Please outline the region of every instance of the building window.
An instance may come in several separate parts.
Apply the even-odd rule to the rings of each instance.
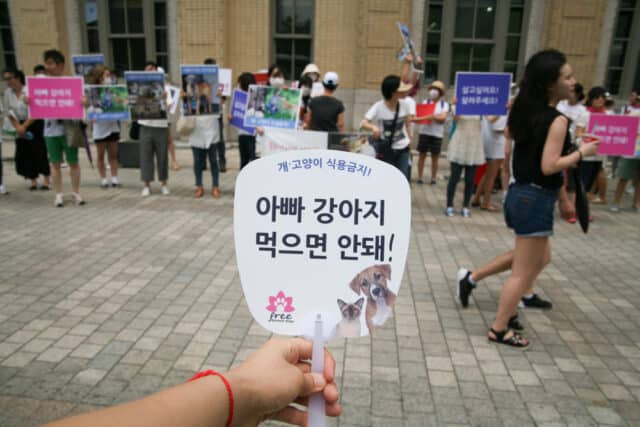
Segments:
[[[0,59],[2,68],[16,68],[16,58],[13,37],[11,27],[11,23],[8,4],[8,0],[0,1],[0,34],[1,38],[0,53]]]
[[[494,44],[494,34],[496,10],[496,0],[458,0],[456,4],[454,38],[452,44],[451,75],[450,80],[455,82],[455,75],[457,71],[489,71],[491,67],[491,57]]]
[[[298,78],[306,65],[312,61],[312,37],[314,0],[275,0],[273,48],[275,62],[284,73],[286,78],[293,80]]]
[[[106,62],[120,75],[126,70],[143,70],[146,60],[154,60],[167,71],[169,64],[167,4],[165,0],[85,0],[85,17],[84,21],[85,29],[85,53],[104,53]]]
[[[424,60],[424,78],[427,83],[438,79],[438,72],[440,53],[440,47],[442,36],[443,4],[442,0],[430,1],[428,5],[426,29],[424,39],[425,52],[423,56]]]
[[[619,94],[624,81],[625,62],[628,51],[632,51],[630,45],[639,41],[631,39],[632,31],[634,27],[633,22],[639,20],[636,11],[639,7],[637,0],[620,0],[618,12],[614,29],[607,70],[606,87],[612,94]],[[629,72],[629,82],[631,79]]]
[[[503,71],[510,72],[515,77],[517,73],[520,54],[520,44],[525,11],[525,4],[524,0],[511,0],[510,5],[509,18],[507,30],[504,63]]]

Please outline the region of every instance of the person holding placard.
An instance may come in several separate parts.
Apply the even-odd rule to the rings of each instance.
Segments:
[[[24,74],[21,70],[7,69],[3,73],[7,88],[4,94],[5,130],[10,129],[15,132],[15,167],[18,174],[31,181],[30,190],[49,190],[50,166],[47,157],[47,151],[43,135],[44,125],[43,120],[34,120],[28,118],[28,107],[25,101],[27,91]],[[43,183],[39,187],[38,180],[39,175],[43,175]]]
[[[311,373],[311,366],[308,361],[312,356],[312,342],[297,338],[287,339],[271,339],[239,366],[225,373],[219,373],[211,370],[198,373],[186,383],[156,393],[142,399],[52,422],[47,427],[77,427],[84,426],[117,427],[125,425],[134,425],[142,427],[173,427],[177,425],[184,427],[209,426],[255,426],[266,420],[274,420],[297,425],[307,425],[308,413],[295,407],[290,404],[307,405],[309,395],[320,393],[324,399],[324,413],[331,417],[338,417],[342,411],[339,401],[339,394],[335,381],[335,360],[326,349],[321,373]]]
[[[585,157],[580,164],[580,173],[583,183],[585,191],[587,192],[592,203],[597,204],[602,204],[606,202],[607,179],[603,168],[604,156],[598,155]],[[585,133],[589,123],[590,115],[595,113],[600,114],[612,114],[612,111],[606,109],[606,102],[607,92],[603,87],[597,86],[590,89],[587,96],[586,106],[587,110],[578,120],[576,124],[576,139],[578,143],[582,142],[582,134]]]
[[[121,185],[118,179],[118,145],[120,137],[120,125],[118,121],[94,121],[92,125],[93,131],[93,140],[96,146],[98,170],[101,178],[100,188],[116,187],[120,187]],[[116,83],[114,77],[113,79],[109,69],[102,65],[96,65],[87,77],[91,84],[96,85],[108,85]],[[107,180],[106,174],[105,153],[107,153],[110,167],[111,183]]]
[[[457,100],[454,97],[453,103],[454,123],[456,123],[456,129],[452,137],[449,142],[448,155],[451,171],[447,187],[447,206],[445,211],[445,215],[450,217],[455,215],[454,206],[454,198],[457,185],[464,171],[465,186],[464,187],[463,206],[461,214],[465,219],[471,217],[470,203],[473,192],[474,180],[476,167],[485,162],[485,154],[480,133],[481,127],[480,116],[474,115],[470,115],[460,116],[455,114],[456,108],[455,104]]]
[[[403,83],[398,75],[389,75],[383,79],[381,86],[383,99],[375,103],[367,112],[361,123],[362,129],[371,132],[373,139],[377,141],[377,146],[384,146],[384,152],[378,150],[377,156],[382,160],[396,167],[409,181],[409,147],[411,136],[409,126],[413,117],[410,106],[403,99],[411,88],[409,84]]]
[[[618,179],[614,197],[614,201],[609,210],[616,213],[620,211],[621,200],[629,181],[631,181],[634,188],[634,194],[632,208],[636,212],[640,211],[640,158],[621,158],[619,162],[617,173]],[[636,117],[640,117],[640,88],[632,92],[630,100],[630,104],[623,108],[623,114]],[[640,129],[639,127],[638,138],[640,142]]]
[[[554,209],[557,200],[561,214],[566,218],[574,215],[574,207],[567,198],[563,183],[563,171],[579,162],[582,158],[596,153],[600,141],[596,138],[573,151],[569,131],[569,120],[555,108],[558,102],[569,97],[576,83],[571,66],[567,63],[566,56],[557,50],[544,50],[533,55],[527,63],[519,92],[515,99],[507,123],[508,129],[515,142],[513,153],[513,174],[516,181],[510,186],[505,202],[504,210],[506,224],[515,231],[515,247],[511,274],[503,286],[495,319],[488,333],[488,340],[501,344],[517,347],[527,347],[530,343],[528,339],[513,330],[510,324],[512,318],[517,317],[517,306],[525,291],[529,289],[552,255],[549,238],[553,233]]]
[[[63,189],[61,167],[64,152],[64,158],[69,166],[72,186],[72,196],[76,205],[84,205],[85,202],[79,193],[80,181],[80,167],[78,157],[78,148],[69,146],[65,133],[65,128],[63,120],[51,119],[45,119],[44,124],[44,135],[52,173],[54,187],[56,194],[54,204],[57,207],[63,207]],[[43,58],[47,76],[60,77],[64,75],[65,63],[65,57],[60,51],[53,49],[44,52]]]
[[[164,195],[169,195],[170,191],[167,185],[168,178],[169,160],[168,150],[169,140],[169,135],[168,120],[166,119],[139,120],[140,128],[140,163],[141,179],[144,185],[141,195],[145,198],[151,194],[150,185],[154,178],[154,156],[157,163],[158,175],[158,179],[161,183],[161,193]],[[151,72],[159,71],[156,63],[152,61],[147,61],[144,71]]]
[[[246,166],[250,162],[256,158],[255,149],[255,144],[256,140],[255,133],[250,133],[238,128],[238,145],[240,157],[240,170]],[[246,93],[249,91],[249,86],[257,83],[256,82],[254,75],[248,72],[244,72],[237,78],[237,87]],[[231,122],[232,118],[230,114],[229,121]]]
[[[203,115],[191,118],[195,121],[195,126],[188,139],[193,155],[193,168],[194,172],[196,189],[194,195],[195,198],[201,198],[204,194],[202,175],[206,165],[207,157],[209,160],[212,179],[212,187],[211,194],[213,198],[220,198],[219,183],[219,176],[218,163],[216,157],[217,152],[216,145],[220,143],[220,129],[218,117],[211,115]]]
[[[416,117],[412,120],[415,122],[421,122],[425,120],[431,122],[426,124],[420,124],[418,131],[419,137],[417,149],[419,153],[418,164],[418,183],[422,184],[424,169],[427,153],[431,154],[431,177],[430,184],[435,185],[436,183],[439,164],[439,160],[444,132],[444,123],[451,108],[444,98],[446,91],[446,87],[443,82],[436,80],[428,85],[428,98],[423,101],[422,105],[434,105],[433,113],[426,116]]]

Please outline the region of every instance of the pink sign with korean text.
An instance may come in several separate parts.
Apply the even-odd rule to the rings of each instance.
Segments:
[[[588,132],[599,137],[601,141],[597,154],[617,156],[634,156],[636,152],[636,144],[639,122],[639,117],[617,115],[597,114],[591,113],[588,128]]]
[[[44,78],[34,77],[27,77],[27,81],[29,101],[29,117],[33,119],[84,119],[84,108],[81,101],[83,94],[83,77],[48,77]]]

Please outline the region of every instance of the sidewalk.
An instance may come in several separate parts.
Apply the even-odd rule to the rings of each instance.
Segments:
[[[186,380],[202,368],[224,370],[240,362],[271,336],[253,321],[244,302],[235,263],[232,224],[233,187],[239,163],[236,149],[227,149],[229,173],[221,174],[221,198],[192,199],[191,151],[179,149],[178,154],[182,170],[170,173],[171,196],[161,196],[156,185],[151,198],[140,198],[139,170],[125,169],[120,175],[124,188],[101,190],[96,172],[83,162],[82,194],[88,205],[78,208],[68,201],[63,209],[53,208],[53,192],[29,192],[27,183],[15,176],[13,163],[5,162],[5,181],[12,194],[0,197],[0,426],[30,426],[73,413],[134,399]],[[533,346],[526,352],[487,343],[486,331],[493,318],[505,274],[480,282],[467,309],[462,310],[455,298],[455,278],[458,267],[474,267],[511,248],[514,240],[500,215],[474,209],[470,219],[444,217],[445,180],[434,186],[413,184],[412,238],[406,271],[393,318],[374,337],[332,342],[344,412],[340,420],[330,420],[329,426],[416,426],[439,425],[525,426],[542,425],[640,425],[640,214],[625,211],[613,215],[603,206],[593,206],[595,220],[586,236],[576,226],[557,220],[552,259],[535,286],[555,304],[552,312],[523,310],[520,315]],[[14,151],[10,143],[2,147],[5,156]],[[460,209],[462,182],[455,202]],[[205,190],[211,181],[205,172]]]

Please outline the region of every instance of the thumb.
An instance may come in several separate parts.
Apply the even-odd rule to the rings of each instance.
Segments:
[[[318,373],[309,373],[307,374],[303,374],[303,382],[302,387],[300,391],[300,396],[307,396],[313,393],[321,391],[326,385],[326,381],[323,375]]]

